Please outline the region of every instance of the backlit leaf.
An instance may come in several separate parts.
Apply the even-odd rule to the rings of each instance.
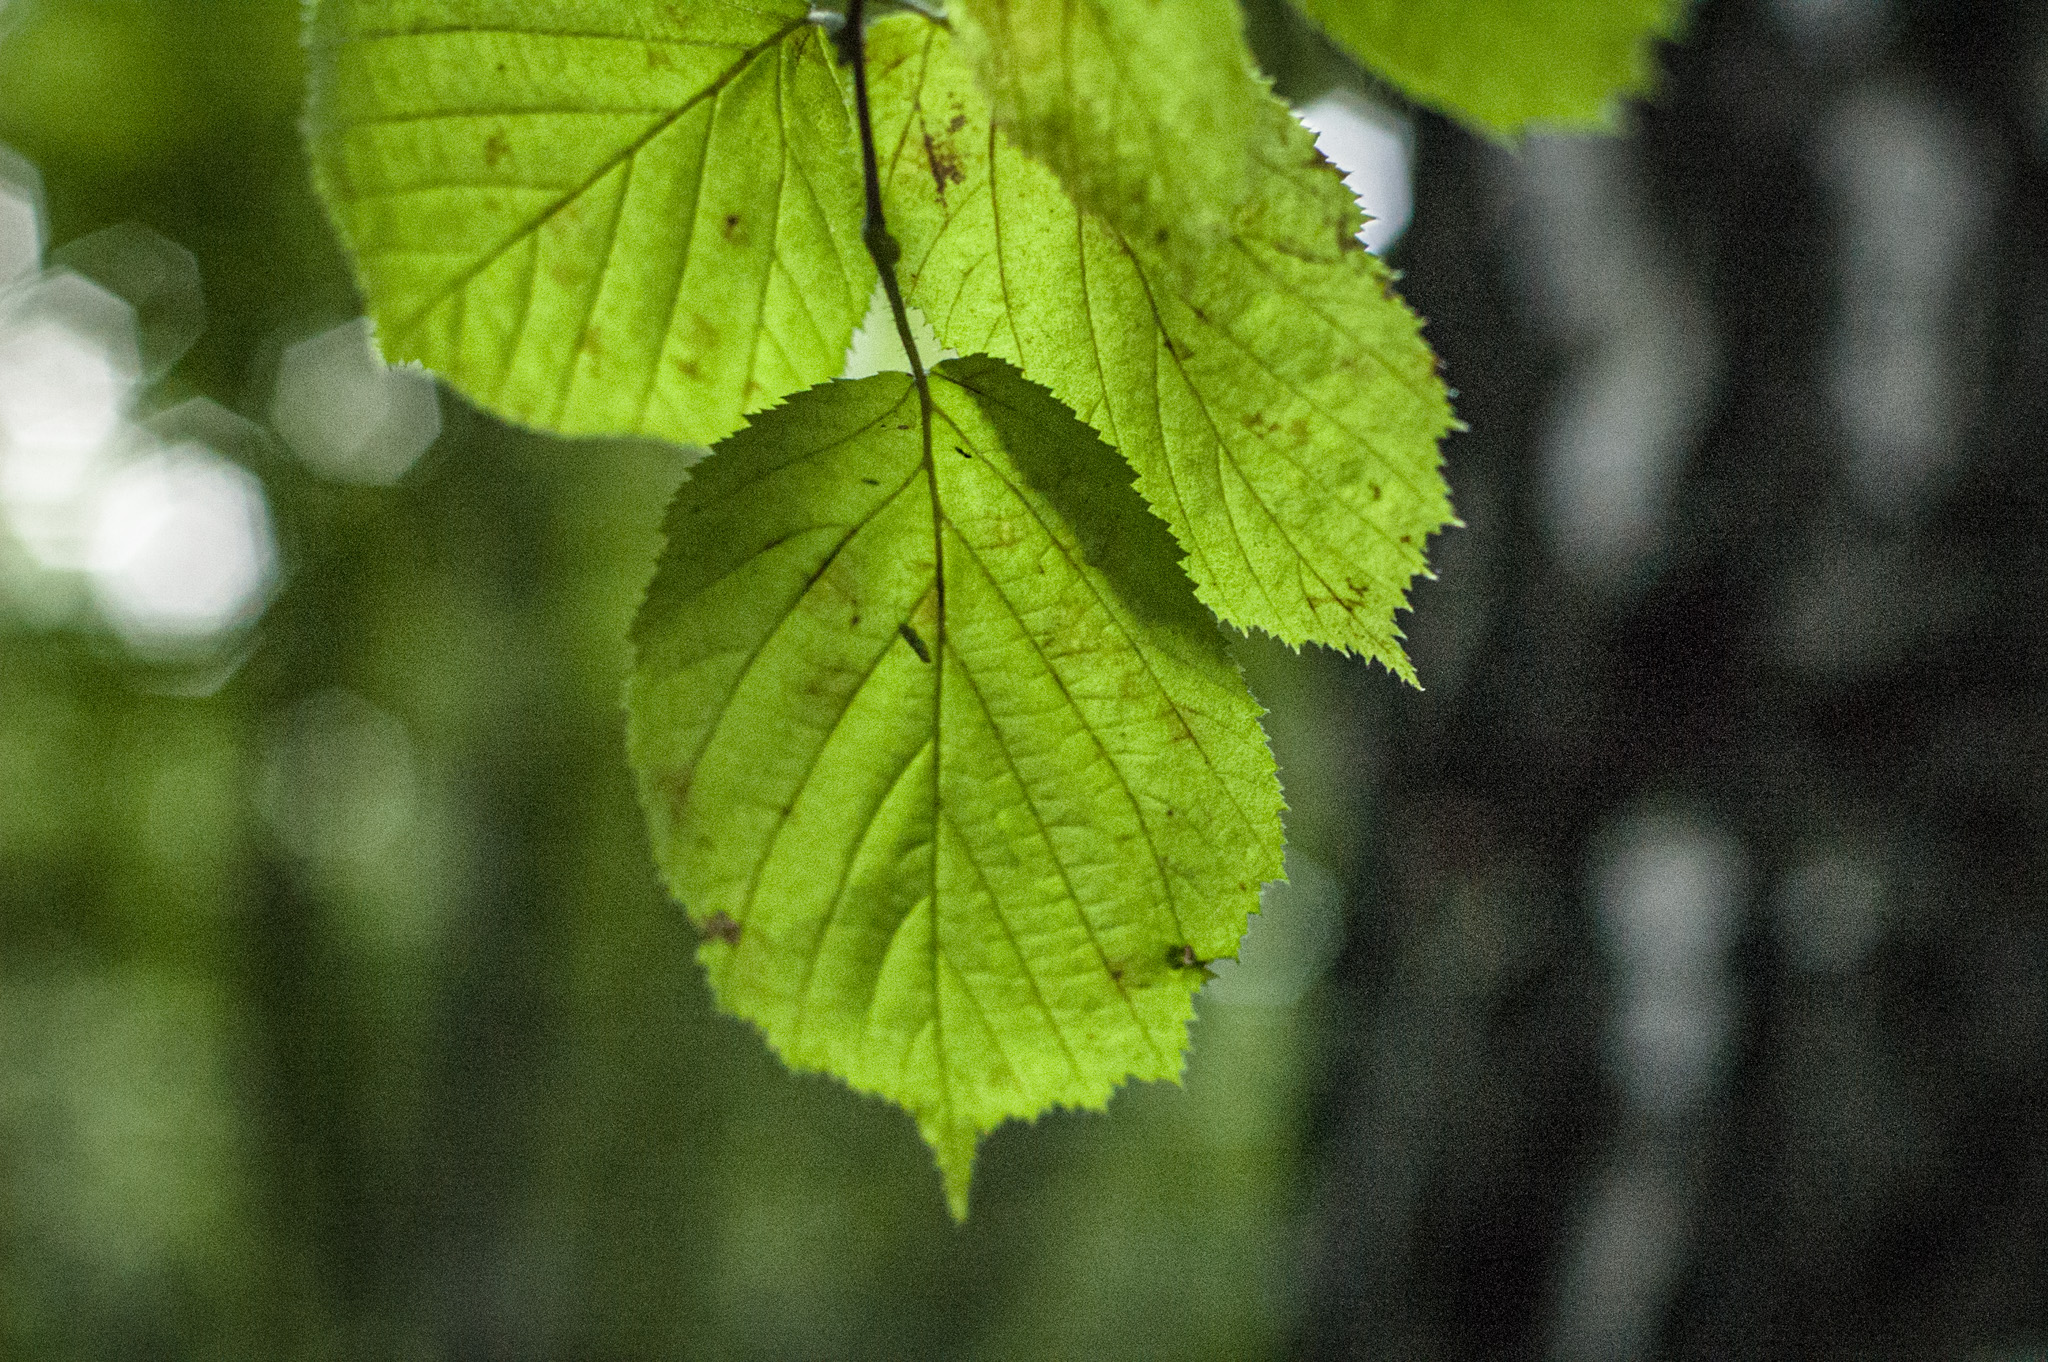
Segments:
[[[1655,77],[1654,42],[1674,33],[1687,7],[1683,0],[1369,0],[1297,0],[1307,12],[1358,59],[1412,97],[1488,131],[1510,135],[1533,127],[1590,128],[1611,126],[1620,99],[1648,91]]]
[[[1075,199],[1128,231],[1149,233],[1160,227],[1203,234],[1222,229],[1247,186],[1252,137],[1265,90],[1253,73],[1237,0],[956,0],[948,9],[959,51],[980,76],[1000,126],[1022,147],[1054,169]]]
[[[995,133],[986,103],[939,26],[912,17],[876,24],[870,36],[871,68],[889,220],[903,247],[903,285],[949,346],[1005,357],[1077,412],[1136,467],[1140,491],[1177,537],[1199,596],[1230,624],[1368,653],[1413,681],[1393,618],[1424,561],[1424,540],[1451,519],[1437,443],[1452,423],[1447,398],[1416,318],[1394,294],[1386,267],[1359,246],[1357,204],[1285,107],[1267,97],[1255,126],[1254,182],[1223,243],[1207,250],[1137,237],[1075,207],[1051,173]]]
[[[724,442],[682,488],[667,520],[668,546],[635,632],[639,656],[629,691],[630,745],[661,869],[706,937],[699,953],[722,1005],[755,1023],[791,1066],[824,1070],[907,1107],[935,1151],[955,1214],[963,1214],[976,1141],[1002,1121],[1058,1106],[1097,1107],[1123,1078],[1177,1078],[1201,959],[1233,954],[1263,882],[1280,874],[1279,792],[1254,705],[1210,617],[1195,604],[1166,534],[1128,485],[1128,468],[1044,392],[993,360],[940,365],[929,444],[910,379],[894,373],[809,390]]]
[[[705,443],[736,429],[745,414],[838,372],[876,277],[859,239],[861,197],[849,98],[803,3],[693,0],[688,4],[624,4],[603,0],[317,0],[311,30],[313,79],[308,131],[317,182],[355,262],[387,357],[418,360],[500,415],[566,433],[635,433]]]

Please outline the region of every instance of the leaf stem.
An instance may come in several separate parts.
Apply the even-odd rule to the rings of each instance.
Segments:
[[[863,174],[865,207],[862,233],[865,246],[874,261],[925,412],[928,433],[930,406],[928,379],[910,324],[895,268],[902,250],[887,228],[883,207],[866,72],[865,35],[865,0],[848,0],[842,51],[852,68]]]
[[[935,625],[933,642],[927,651],[907,621],[899,627],[904,640],[933,670],[931,729],[933,748],[930,786],[932,832],[929,878],[931,982],[944,1111],[949,1128],[954,1120],[950,1075],[945,1066],[940,972],[941,944],[939,929],[940,877],[939,821],[943,803],[943,726],[947,645],[946,575],[944,548],[946,527],[933,452],[934,407],[929,380],[910,325],[895,267],[902,250],[886,227],[868,90],[865,44],[865,0],[849,0],[840,49],[853,74],[865,197],[863,240],[876,265],[911,372],[919,400],[923,467],[929,492],[932,518]],[[966,1215],[964,1185],[956,1201],[949,1189],[949,1202],[957,1221]]]
[[[935,652],[943,659],[946,643],[944,520],[933,457],[932,429],[934,409],[928,376],[912,330],[895,268],[902,250],[887,228],[882,199],[867,79],[865,43],[865,0],[849,0],[844,26],[839,36],[841,54],[852,70],[864,185],[863,241],[876,265],[919,399],[923,461],[932,503],[934,543],[936,625]]]

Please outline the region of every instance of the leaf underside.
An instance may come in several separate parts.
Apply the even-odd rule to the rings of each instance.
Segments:
[[[859,237],[861,195],[849,100],[802,3],[647,5],[568,0],[320,0],[311,25],[313,93],[307,129],[317,182],[354,260],[387,357],[420,361],[483,406],[510,419],[570,434],[641,434],[687,443],[711,442],[737,428],[745,414],[837,373],[876,279]]]
[[[1019,146],[1054,170],[1075,201],[1128,231],[1149,235],[1160,229],[1206,241],[1222,230],[1246,190],[1251,142],[1265,90],[1252,71],[1237,0],[958,0],[948,8],[958,47],[992,101],[996,120]]]
[[[1655,80],[1655,40],[1673,36],[1686,10],[1686,0],[1314,0],[1297,0],[1301,7],[1358,60],[1419,102],[1444,110],[1482,131],[1509,136],[1537,128],[1590,129],[1614,127],[1622,99],[1647,92]]]
[[[1425,570],[1424,540],[1452,519],[1437,441],[1453,425],[1446,393],[1415,316],[1393,293],[1387,269],[1357,244],[1357,203],[1286,108],[1267,96],[1255,126],[1253,184],[1224,241],[1205,251],[1136,238],[1077,208],[1052,174],[993,129],[987,104],[942,29],[914,17],[875,24],[870,35],[870,66],[888,218],[903,247],[904,290],[954,350],[1002,356],[1049,389],[1132,462],[1144,498],[1175,533],[1199,598],[1231,625],[1369,654],[1413,682],[1394,619],[1412,578]]]
[[[935,371],[929,454],[911,381],[894,373],[808,391],[726,441],[680,491],[667,521],[668,546],[636,628],[637,662],[629,688],[630,744],[660,866],[706,937],[699,953],[722,1006],[754,1022],[792,1067],[827,1070],[906,1107],[935,1151],[955,1214],[963,1216],[975,1142],[1002,1121],[1057,1106],[1099,1107],[1123,1078],[1177,1078],[1202,958],[1233,955],[1263,882],[1281,874],[1280,793],[1253,702],[1211,619],[1193,603],[1168,538],[1094,435],[1006,364],[952,360]]]

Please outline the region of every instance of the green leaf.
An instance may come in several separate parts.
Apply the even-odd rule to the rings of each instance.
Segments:
[[[667,548],[635,631],[639,657],[629,688],[630,748],[664,877],[707,936],[699,953],[722,1005],[756,1024],[792,1067],[825,1070],[908,1108],[935,1152],[955,1215],[962,1215],[976,1140],[1006,1119],[1059,1105],[1099,1107],[1122,1078],[1177,1078],[1200,960],[1234,953],[1263,881],[1280,875],[1279,791],[1255,705],[1116,457],[1046,394],[997,362],[975,358],[938,367],[928,443],[911,380],[897,373],[820,387],[759,418],[703,462],[670,509]]]
[[[1247,189],[1251,139],[1265,90],[1253,73],[1237,0],[955,0],[948,10],[961,54],[975,69],[992,101],[997,122],[1022,148],[1054,169],[1076,200],[1129,231],[1148,236],[1162,230],[1210,235],[1221,230]]]
[[[1418,101],[1443,110],[1485,131],[1513,135],[1537,126],[1586,129],[1613,126],[1621,98],[1650,90],[1655,78],[1654,42],[1674,34],[1687,8],[1684,0],[1363,0],[1298,0],[1304,10],[1359,60]]]
[[[420,361],[495,413],[564,433],[634,433],[705,443],[735,430],[745,414],[838,372],[876,277],[858,236],[862,202],[849,99],[802,2],[651,4],[564,0],[317,0],[311,21],[312,91],[307,130],[317,183],[355,263],[387,356]]]
[[[1357,244],[1357,204],[1286,109],[1268,97],[1255,126],[1255,181],[1223,244],[1193,253],[1131,236],[1076,207],[1047,170],[993,133],[987,105],[939,27],[911,17],[873,26],[870,63],[890,225],[902,244],[904,289],[951,347],[1006,357],[1078,413],[1137,468],[1139,490],[1177,536],[1200,598],[1231,624],[1370,654],[1413,681],[1393,620],[1424,560],[1424,540],[1451,519],[1437,443],[1453,421],[1433,357],[1383,265]]]

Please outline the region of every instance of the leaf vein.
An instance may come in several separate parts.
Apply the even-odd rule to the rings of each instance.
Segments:
[[[582,184],[566,193],[533,218],[518,226],[506,239],[427,298],[414,313],[395,329],[396,337],[408,336],[447,297],[466,288],[486,269],[525,236],[537,230],[623,164],[629,167],[641,150],[707,98],[712,98],[764,53],[774,48],[805,24],[805,19],[794,20],[756,45],[741,52],[734,64],[701,90],[654,123],[634,141],[603,161]]]
[[[997,725],[986,698],[965,661],[956,654],[964,681],[991,729],[998,737],[995,747],[1003,754],[1005,764],[1022,793],[1025,805],[1057,871],[1069,901],[1075,906],[1076,914],[1107,975],[1123,998],[1138,1031],[1162,1063],[1165,1057],[1143,1022],[1127,987],[1111,966],[1101,940],[1073,883],[1066,864],[1051,834],[1049,826]]]

